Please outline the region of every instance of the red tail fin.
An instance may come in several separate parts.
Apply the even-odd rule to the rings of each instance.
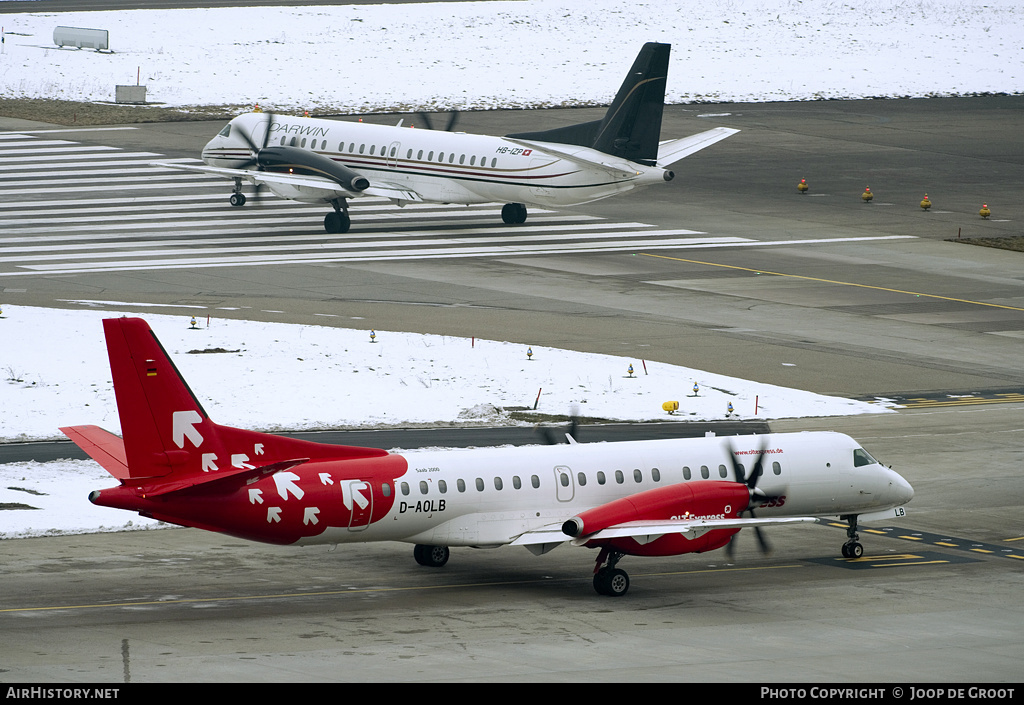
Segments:
[[[211,420],[145,321],[136,317],[103,320],[116,400],[122,428],[123,446],[114,463],[97,446],[98,440],[109,442],[101,428],[87,434],[73,432],[83,427],[69,427],[69,436],[124,484],[144,486],[158,493],[178,490],[231,476],[254,477],[312,459],[373,457],[387,455],[384,450],[320,444],[218,425]]]

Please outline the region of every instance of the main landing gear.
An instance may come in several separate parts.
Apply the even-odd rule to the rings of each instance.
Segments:
[[[419,565],[430,567],[440,567],[446,564],[449,558],[450,552],[448,547],[444,546],[421,545],[417,544],[414,549],[414,558]]]
[[[628,575],[625,571],[615,568],[616,563],[626,554],[602,548],[596,562],[593,583],[595,590],[600,594],[615,597],[621,597],[628,591],[630,582]]]
[[[501,213],[503,222],[507,224],[521,224],[525,222],[527,218],[527,210],[525,204],[519,203],[508,203],[503,206]]]
[[[246,198],[242,191],[242,183],[240,178],[234,178],[234,189],[232,194],[229,199],[230,204],[235,207],[242,207],[246,202]]]
[[[330,202],[334,208],[334,212],[327,215],[324,221],[324,227],[327,233],[346,233],[350,230],[351,221],[348,212],[347,200],[343,199],[335,199]]]
[[[847,533],[848,541],[842,545],[842,554],[844,558],[859,558],[863,556],[863,547],[859,542],[859,537],[857,533],[857,515],[850,515],[843,517],[848,521]]]

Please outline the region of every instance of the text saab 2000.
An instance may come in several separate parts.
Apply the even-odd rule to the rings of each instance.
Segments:
[[[235,118],[202,149],[203,166],[160,162],[159,166],[209,173],[235,180],[230,204],[244,206],[243,181],[266,187],[281,198],[310,203],[327,203],[334,207],[323,222],[328,233],[346,233],[350,226],[348,199],[370,196],[385,198],[400,206],[415,203],[471,204],[502,203],[502,220],[509,225],[526,222],[528,204],[544,207],[565,207],[587,203],[675,178],[667,166],[738,131],[723,126],[682,139],[660,141],[670,44],[647,43],[643,47],[603,119],[547,131],[518,133],[500,137],[389,126],[311,118],[293,118],[267,113],[250,113]]]
[[[298,545],[385,541],[414,543],[414,557],[422,566],[443,566],[452,547],[524,546],[538,556],[565,544],[598,549],[593,582],[598,593],[619,597],[629,589],[629,575],[615,566],[623,556],[664,556],[704,552],[726,546],[741,528],[752,527],[763,550],[762,526],[816,521],[816,517],[840,517],[849,522],[843,556],[860,557],[857,522],[901,517],[914,489],[898,474],[880,464],[851,438],[831,431],[585,444],[567,434],[568,444],[391,453],[380,449],[322,444],[218,425],[211,420],[145,321],[137,318],[104,319],[103,323],[123,438],[93,425],[60,429],[120,482],[119,486],[90,493],[93,504],[133,511],[155,519],[268,543]]]

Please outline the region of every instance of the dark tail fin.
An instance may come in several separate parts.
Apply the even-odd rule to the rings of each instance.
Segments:
[[[643,46],[611,105],[602,120],[541,132],[510,134],[511,138],[559,143],[589,147],[604,153],[647,165],[654,165],[657,159],[671,45],[651,42]]]

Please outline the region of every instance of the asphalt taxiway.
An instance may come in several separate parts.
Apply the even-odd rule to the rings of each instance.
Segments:
[[[771,421],[771,430],[832,429],[849,433],[915,485],[906,519],[862,537],[870,567],[854,570],[838,559],[844,532],[826,524],[772,531],[773,556],[760,556],[752,539],[743,543],[734,566],[717,553],[673,559],[624,559],[634,583],[623,600],[598,597],[588,583],[593,555],[564,547],[539,558],[518,550],[457,551],[441,572],[416,567],[409,546],[340,546],[335,552],[257,546],[191,529],[6,541],[0,563],[5,585],[0,611],[5,636],[4,678],[12,681],[283,680],[555,680],[1014,681],[1024,654],[1020,515],[1024,371],[1024,255],[949,240],[1020,233],[1024,153],[1021,96],[668,107],[662,135],[681,136],[722,124],[742,132],[677,164],[673,183],[571,211],[744,240],[741,244],[577,254],[542,254],[63,273],[0,276],[4,303],[64,307],[82,299],[118,302],[117,310],[194,313],[199,305],[214,315],[322,325],[327,313],[337,325],[486,337],[632,356],[829,394],[962,401],[852,418]],[[192,158],[221,125],[177,122],[72,135],[79,142]],[[459,129],[495,135],[593,120],[600,110],[464,113]],[[984,221],[976,212],[985,201],[994,213]],[[934,204],[927,213],[918,206],[925,192]],[[0,122],[0,129],[47,127]],[[795,190],[801,177],[811,185],[805,196]],[[876,196],[870,204],[860,198],[867,185]],[[972,396],[998,403],[963,403]]]

